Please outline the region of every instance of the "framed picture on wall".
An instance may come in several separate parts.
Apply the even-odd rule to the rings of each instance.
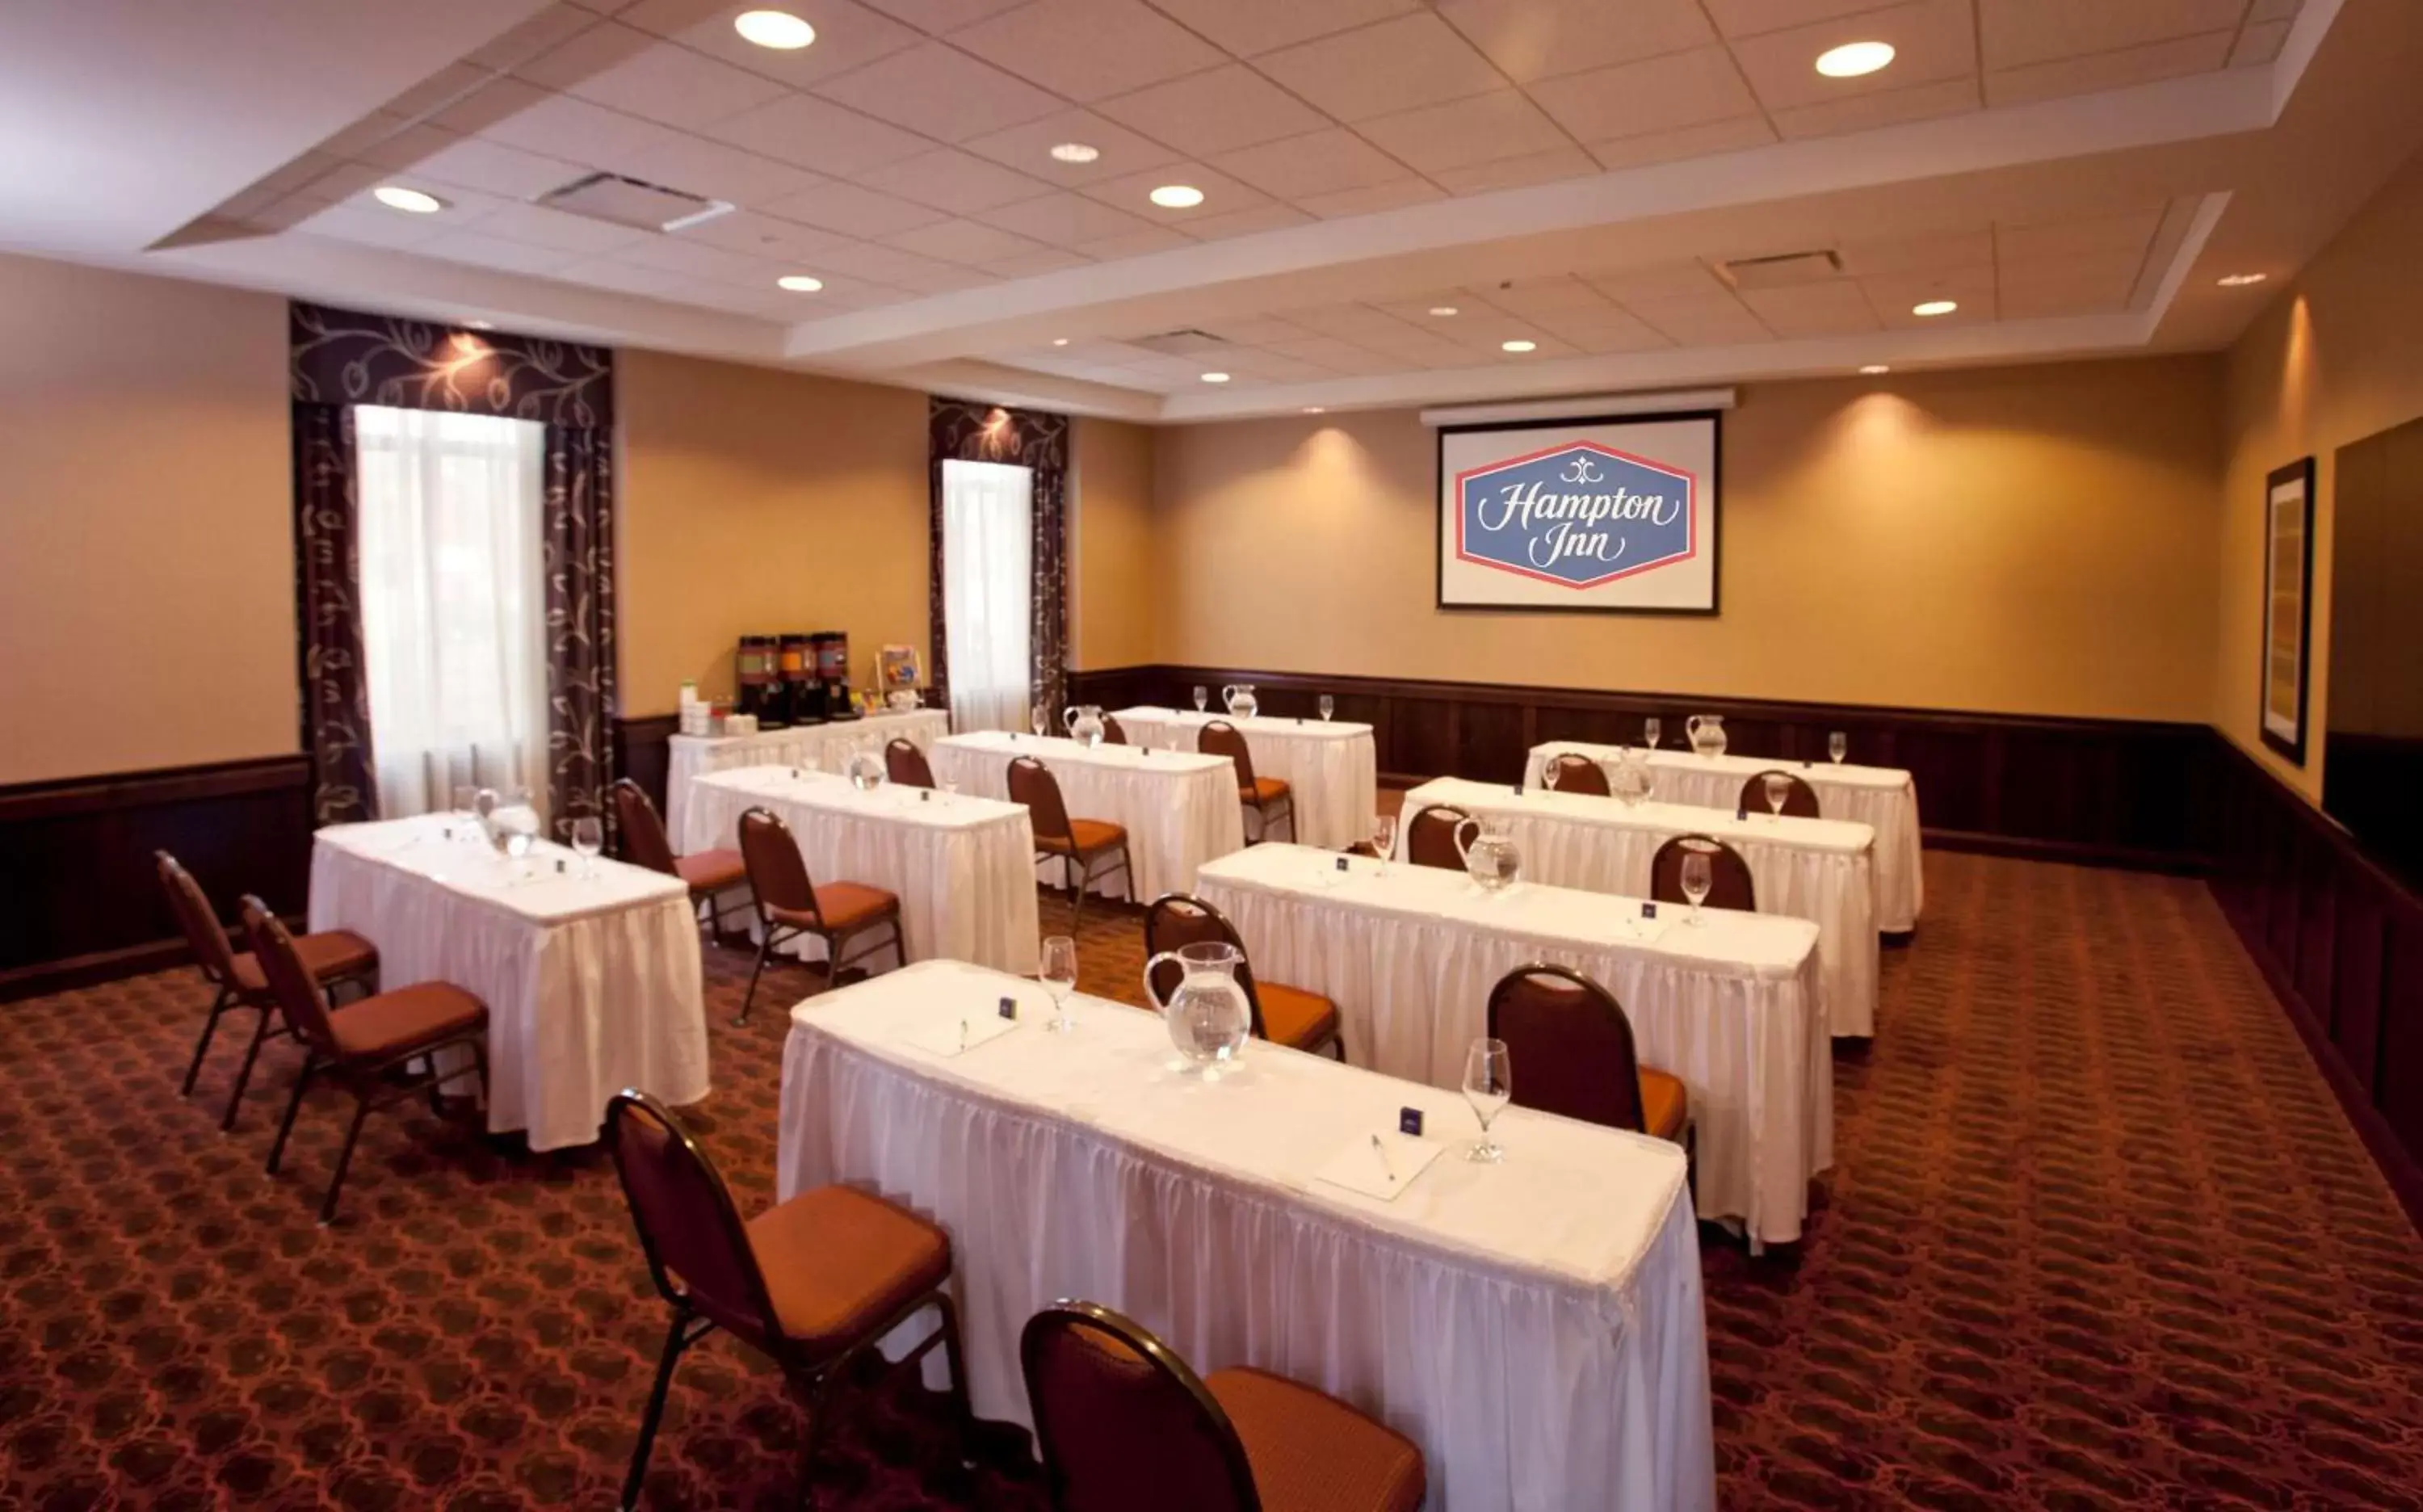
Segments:
[[[2267,479],[2265,519],[2265,572],[2260,729],[2264,743],[2300,766],[2305,759],[2315,462],[2310,456],[2273,471]]]

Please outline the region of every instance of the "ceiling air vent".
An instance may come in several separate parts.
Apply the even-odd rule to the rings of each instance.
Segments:
[[[1831,280],[1843,276],[1842,261],[1836,251],[1825,250],[1777,255],[1723,262],[1717,265],[1720,275],[1737,290],[1753,291],[1804,286]]]
[[[717,200],[608,172],[594,172],[541,196],[536,203],[551,209],[646,231],[673,232],[730,212],[736,207],[729,201]]]
[[[1224,339],[1199,329],[1186,328],[1133,339],[1129,344],[1144,348],[1162,355],[1175,357],[1193,357],[1226,348],[1229,343]]]

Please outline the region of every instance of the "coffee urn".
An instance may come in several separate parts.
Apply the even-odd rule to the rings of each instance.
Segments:
[[[787,632],[780,638],[779,663],[787,724],[796,725],[822,723],[825,716],[816,683],[816,672],[810,637],[803,632]]]
[[[777,683],[775,638],[763,635],[740,635],[736,653],[736,712],[757,718],[762,724],[771,726],[781,723],[768,712]]]
[[[847,636],[845,632],[816,632],[809,638],[813,650],[816,675],[825,718],[831,720],[848,720],[860,717],[848,681],[849,656]]]

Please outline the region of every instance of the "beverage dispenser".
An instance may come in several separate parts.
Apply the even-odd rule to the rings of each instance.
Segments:
[[[782,699],[788,725],[820,723],[824,717],[821,699],[817,695],[815,666],[809,636],[801,632],[787,632],[781,637],[779,661],[783,688]]]
[[[762,635],[744,635],[739,637],[736,652],[736,711],[773,724],[767,712],[776,680],[776,645],[773,637]]]
[[[816,677],[826,717],[836,721],[859,717],[848,680],[849,657],[847,636],[843,632],[819,632],[809,638],[813,647]]]

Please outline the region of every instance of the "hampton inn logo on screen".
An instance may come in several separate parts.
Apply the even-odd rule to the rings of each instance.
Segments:
[[[1456,474],[1458,559],[1577,589],[1586,589],[1689,559],[1697,553],[1695,478],[1689,473],[1585,440],[1497,461]]]

